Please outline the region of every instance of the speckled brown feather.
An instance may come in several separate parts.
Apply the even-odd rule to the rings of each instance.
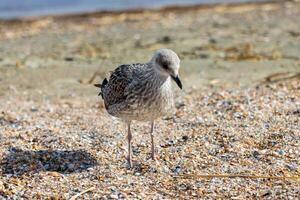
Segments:
[[[111,105],[117,104],[122,102],[127,98],[127,94],[125,92],[126,88],[127,88],[134,78],[138,76],[137,74],[140,70],[138,69],[141,68],[141,64],[137,63],[137,64],[126,65],[122,65],[116,68],[111,74],[108,83],[101,90],[106,108],[107,108]]]

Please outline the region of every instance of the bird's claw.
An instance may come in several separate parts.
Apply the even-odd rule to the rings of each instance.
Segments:
[[[132,169],[133,166],[132,161],[130,158],[127,158],[128,169]]]

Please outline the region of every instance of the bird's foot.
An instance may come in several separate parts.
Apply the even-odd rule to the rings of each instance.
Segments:
[[[152,154],[146,159],[149,160],[156,161],[157,160],[154,154]]]
[[[133,168],[133,164],[131,159],[129,158],[127,158],[127,166],[129,170]]]

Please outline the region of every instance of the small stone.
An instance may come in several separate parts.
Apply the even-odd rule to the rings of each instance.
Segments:
[[[217,150],[213,148],[209,150],[208,153],[213,156],[215,156],[217,154]]]
[[[127,199],[128,198],[126,194],[127,193],[121,193],[121,191],[118,195],[118,200],[119,198],[123,199]]]
[[[259,159],[260,153],[257,151],[253,151],[252,155],[253,153],[253,157],[256,157],[254,158]]]
[[[161,40],[161,42],[166,43],[170,43],[172,39],[171,38],[170,36],[164,36]]]
[[[176,166],[174,170],[173,171],[174,173],[179,174],[181,170],[181,167],[180,166]]]
[[[285,154],[284,150],[279,150],[277,151],[279,155],[284,155]]]
[[[207,54],[202,53],[198,55],[200,56],[199,57],[203,59],[205,59],[209,58],[209,55]]]
[[[163,166],[162,168],[162,172],[165,173],[170,173],[170,169],[166,166]]]
[[[263,192],[261,196],[264,197],[270,196],[272,193],[271,191],[266,191],[264,192]]]
[[[135,156],[139,155],[141,151],[139,147],[135,146],[133,146],[132,149],[133,153]]]
[[[183,137],[182,135],[182,140],[185,141],[189,140],[188,139],[188,136],[184,135]]]
[[[214,44],[218,43],[217,42],[216,39],[212,38],[209,38],[209,43]]]
[[[118,195],[114,194],[111,194],[111,196],[110,194],[108,198],[111,199],[118,199]]]
[[[139,172],[134,173],[135,176],[140,176],[142,174]]]
[[[197,116],[195,120],[196,123],[199,124],[204,124],[204,119],[202,117],[198,116]]]
[[[74,58],[72,57],[65,57],[64,60],[66,61],[70,61],[68,62],[73,61],[74,61]]]
[[[297,165],[293,163],[291,164],[287,164],[286,166],[289,170],[290,171],[294,171],[292,172],[297,171]]]
[[[264,123],[263,126],[265,129],[269,129],[270,127],[270,125],[266,123]]]
[[[31,107],[30,110],[32,112],[37,112],[39,110],[35,107]]]

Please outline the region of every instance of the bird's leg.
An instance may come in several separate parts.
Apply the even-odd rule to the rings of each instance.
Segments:
[[[153,136],[154,128],[154,121],[152,121],[151,124],[151,130],[150,134],[151,138],[151,159],[154,160],[155,160],[155,156],[154,141],[154,134]]]
[[[132,166],[131,151],[131,144],[132,136],[130,126],[130,122],[127,123],[128,129],[128,133],[127,137],[128,141],[128,155],[127,159],[129,168],[133,167]]]

